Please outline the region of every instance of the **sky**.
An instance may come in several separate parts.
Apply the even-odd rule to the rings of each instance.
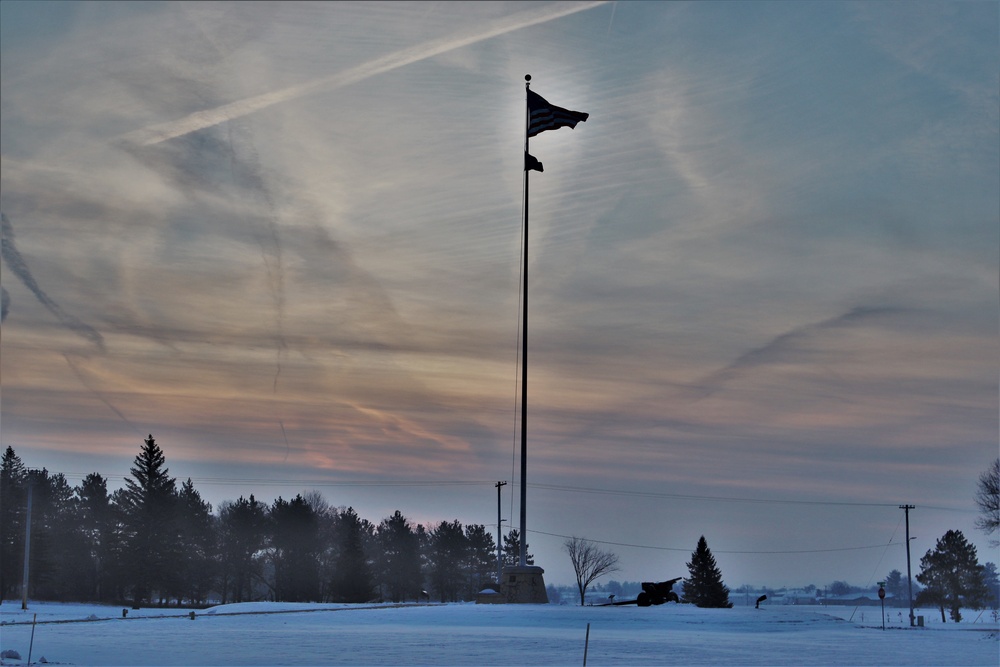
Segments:
[[[976,480],[998,454],[1000,271],[1000,19],[997,2],[746,3],[419,3],[22,3],[0,4],[0,207],[3,213],[0,447],[12,446],[27,466],[65,473],[71,485],[98,471],[117,489],[148,433],[163,448],[171,475],[193,484],[212,505],[252,494],[266,502],[312,490],[376,523],[399,508],[414,524],[455,520],[496,526],[499,501],[505,531],[519,519],[519,357],[525,84],[554,104],[591,114],[586,122],[529,140],[545,172],[529,174],[527,521],[529,549],[551,583],[570,583],[573,573],[562,545],[569,535],[594,540],[620,556],[619,581],[682,577],[699,537],[705,535],[728,585],[868,584],[906,565],[903,504],[911,504],[912,566],[949,529],[962,530],[988,562],[1000,557],[974,525]]]

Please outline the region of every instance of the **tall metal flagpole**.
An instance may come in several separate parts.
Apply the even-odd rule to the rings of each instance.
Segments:
[[[519,567],[526,567],[526,471],[527,455],[526,451],[527,437],[526,417],[527,413],[527,363],[528,303],[528,213],[529,169],[523,164],[524,178],[523,267],[522,358],[521,421],[520,519]],[[528,153],[528,130],[530,123],[530,113],[527,100],[527,91],[530,86],[531,75],[525,75],[526,103],[525,109],[526,121],[524,150],[525,160]]]

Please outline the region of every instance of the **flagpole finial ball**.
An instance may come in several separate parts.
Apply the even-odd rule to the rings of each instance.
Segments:
[[[525,81],[530,82],[531,80],[531,76],[530,74],[526,74],[525,77]]]

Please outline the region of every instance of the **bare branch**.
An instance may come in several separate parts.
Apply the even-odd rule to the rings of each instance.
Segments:
[[[619,570],[618,564],[619,560],[616,554],[601,549],[594,543],[581,538],[573,537],[564,543],[564,547],[569,555],[574,568],[580,599],[581,607],[585,602],[585,593],[590,584],[600,576]]]

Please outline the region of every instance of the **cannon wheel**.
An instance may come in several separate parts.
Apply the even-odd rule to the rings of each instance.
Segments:
[[[651,602],[648,594],[644,591],[638,594],[636,601],[637,606],[642,607],[646,607],[651,606]]]
[[[667,602],[672,601],[676,603],[679,603],[679,598],[676,592],[671,591],[668,595],[667,598]]]

